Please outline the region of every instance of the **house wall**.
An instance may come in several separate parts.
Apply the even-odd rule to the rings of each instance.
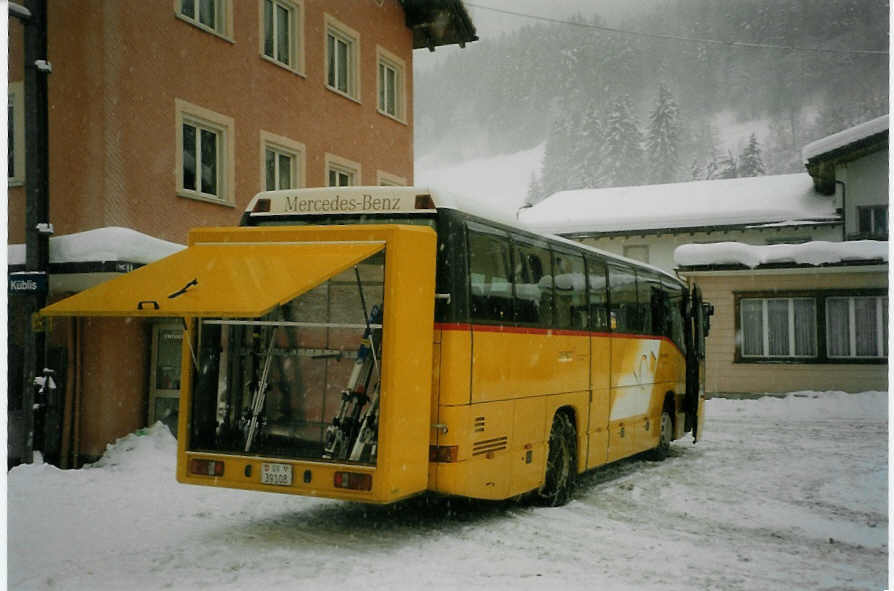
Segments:
[[[78,456],[88,461],[98,458],[105,450],[106,445],[146,424],[146,395],[151,337],[149,324],[143,320],[115,318],[85,318],[81,325],[81,379]]]
[[[50,218],[57,236],[107,226],[124,226],[164,240],[185,243],[192,226],[236,225],[247,202],[263,188],[262,133],[302,145],[305,159],[300,186],[325,186],[327,154],[355,163],[361,168],[357,184],[377,185],[382,177],[413,182],[412,36],[399,1],[293,0],[302,7],[303,66],[298,73],[262,57],[262,0],[230,0],[232,31],[222,38],[177,17],[175,0],[47,0],[48,58],[54,68],[49,78],[49,184]],[[118,319],[84,319],[81,332],[82,382],[79,416],[80,455],[88,459],[102,455],[106,444],[146,424],[151,328],[148,323]],[[178,102],[185,102],[232,120],[231,204],[178,196]],[[326,19],[332,17],[359,36],[359,95],[352,99],[326,87]],[[404,111],[399,119],[378,112],[377,63],[380,48],[403,65]],[[8,201],[8,239],[11,244],[25,243],[25,188],[10,186]],[[11,86],[24,80],[23,27],[12,18],[9,30],[9,78]]]
[[[706,342],[706,392],[788,392],[802,390],[840,390],[850,392],[888,389],[887,364],[853,364],[735,363],[736,330],[734,292],[755,291],[763,292],[775,291],[837,289],[887,288],[887,270],[876,269],[872,271],[831,272],[820,270],[806,272],[800,271],[782,270],[770,272],[750,271],[705,274],[695,273],[689,276],[701,287],[705,299],[714,305],[715,313],[711,321],[711,330]]]
[[[757,245],[771,244],[782,242],[804,242],[814,240],[840,240],[841,230],[838,224],[813,226],[789,226],[728,231],[696,232],[615,236],[605,236],[598,238],[585,238],[580,241],[586,244],[614,253],[623,255],[625,246],[645,245],[649,247],[649,264],[672,273],[676,267],[673,258],[675,248],[684,244],[734,241]]]
[[[183,243],[191,226],[236,224],[249,199],[262,188],[261,130],[302,143],[306,150],[304,186],[326,186],[324,165],[327,152],[362,165],[360,184],[377,184],[380,171],[412,182],[412,32],[406,27],[404,11],[398,2],[357,2],[353,0],[304,0],[303,46],[305,53],[303,73],[298,74],[261,57],[261,0],[233,0],[233,32],[230,40],[211,34],[177,17],[171,0],[124,2],[116,0],[48,0],[48,56],[54,68],[49,80],[50,142],[50,218],[58,235],[104,226],[126,226],[154,236]],[[211,203],[177,196],[177,130],[175,103],[178,99],[233,119],[235,135],[234,204]],[[325,13],[358,32],[360,39],[360,95],[357,101],[328,89],[325,84]],[[377,112],[377,45],[405,61],[406,116],[402,122]],[[24,199],[16,193],[10,197],[9,242],[24,243]],[[20,25],[10,28],[10,82],[21,78]]]
[[[857,208],[861,206],[874,205],[886,205],[889,199],[888,168],[888,150],[882,150],[844,164],[837,165],[835,173],[836,179],[844,182],[846,189],[846,230],[848,237],[859,233]],[[836,194],[840,200],[842,192],[841,185],[836,185]]]

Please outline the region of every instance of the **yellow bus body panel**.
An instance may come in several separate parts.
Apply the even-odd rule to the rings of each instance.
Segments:
[[[329,242],[327,248],[337,250],[340,242],[363,241],[384,243],[386,250],[381,389],[377,464],[373,466],[314,461],[275,459],[188,451],[188,421],[193,373],[190,349],[191,335],[184,337],[178,452],[178,480],[185,483],[352,500],[374,503],[390,503],[425,491],[428,487],[433,345],[433,326],[436,236],[432,229],[419,226],[359,226],[304,227],[222,228],[193,230],[189,242]],[[291,487],[260,484],[260,465],[266,462],[292,465],[293,481]],[[345,471],[372,474],[372,491],[358,491],[335,488],[334,472]],[[189,460],[194,457],[224,462],[224,476],[217,478],[188,474]],[[196,321],[189,319],[190,333],[194,335]],[[253,466],[247,477],[247,465]]]

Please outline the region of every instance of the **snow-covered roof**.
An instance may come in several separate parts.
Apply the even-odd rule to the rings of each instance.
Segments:
[[[854,261],[888,260],[888,241],[862,241],[836,242],[816,241],[800,244],[752,245],[735,242],[723,242],[711,244],[688,244],[677,247],[674,252],[674,260],[677,266],[683,267],[706,266],[741,265],[752,268],[765,264],[784,263],[814,266]]]
[[[802,148],[802,157],[804,162],[861,140],[888,130],[889,126],[889,115],[887,114],[812,142]]]
[[[51,264],[81,262],[124,261],[134,263],[148,264],[185,248],[186,246],[156,238],[128,228],[120,227],[106,227],[77,233],[51,237],[49,241],[49,258]],[[25,264],[26,252],[24,244],[8,245],[8,266]]]
[[[840,217],[831,199],[816,192],[810,175],[806,173],[640,186],[564,191],[552,195],[534,206],[520,211],[519,219],[525,226],[538,231],[561,234],[613,232],[666,229],[789,223],[802,223],[806,221],[838,221]]]

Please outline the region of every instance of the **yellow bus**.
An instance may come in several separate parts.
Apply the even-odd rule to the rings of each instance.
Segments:
[[[239,227],[193,229],[185,250],[43,309],[43,314],[181,317],[185,328],[179,413],[177,477],[182,483],[325,497],[372,503],[391,503],[426,491],[482,499],[506,499],[529,494],[547,506],[566,503],[579,473],[647,450],[662,458],[672,441],[691,431],[694,442],[702,432],[704,339],[709,309],[695,289],[659,269],[557,237],[540,235],[463,212],[427,189],[412,187],[341,187],[264,192],[250,202]]]

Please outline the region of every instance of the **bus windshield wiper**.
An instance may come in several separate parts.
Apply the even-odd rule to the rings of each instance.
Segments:
[[[267,351],[262,372],[257,389],[252,400],[251,409],[251,416],[248,425],[245,443],[244,452],[248,453],[257,432],[259,419],[260,415],[263,410],[268,384],[269,372],[275,341],[277,327],[274,327],[272,333],[270,344]]]

